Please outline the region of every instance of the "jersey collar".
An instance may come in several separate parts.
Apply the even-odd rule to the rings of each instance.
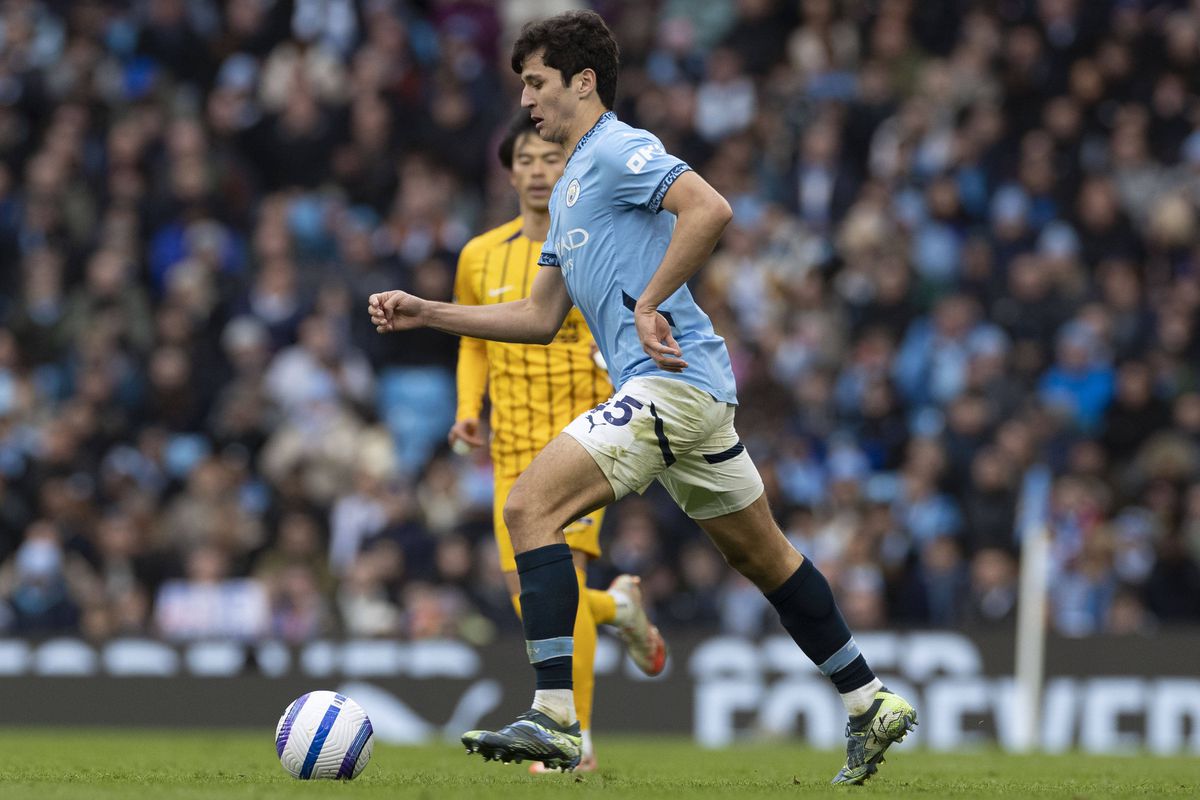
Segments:
[[[612,111],[605,111],[599,118],[589,131],[583,135],[572,152],[571,157],[572,159],[599,130],[609,122],[616,119],[616,114]]]

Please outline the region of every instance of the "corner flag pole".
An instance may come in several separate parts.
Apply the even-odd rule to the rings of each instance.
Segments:
[[[1021,543],[1017,630],[1015,652],[1015,682],[1016,694],[1015,715],[1016,749],[1024,753],[1037,749],[1040,743],[1042,696],[1043,692],[1050,538],[1048,519],[1052,475],[1046,465],[1032,466],[1025,474],[1019,503],[1016,535]]]

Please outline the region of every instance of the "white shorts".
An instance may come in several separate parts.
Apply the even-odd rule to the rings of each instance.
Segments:
[[[735,406],[716,400],[703,390],[673,378],[641,377],[629,380],[611,399],[569,423],[563,431],[578,441],[588,450],[611,484],[616,500],[631,492],[642,493],[656,477],[684,512],[694,519],[708,519],[739,511],[754,502],[765,490],[760,476],[733,426]]]

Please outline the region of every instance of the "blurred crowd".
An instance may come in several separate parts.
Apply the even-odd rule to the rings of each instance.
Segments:
[[[0,0],[0,634],[311,639],[323,635],[487,638],[516,626],[490,541],[491,472],[486,453],[455,457],[443,444],[453,414],[455,339],[432,331],[377,337],[363,313],[370,292],[397,287],[449,300],[457,252],[469,237],[516,214],[493,148],[520,95],[506,57],[522,22],[584,4],[570,0],[71,0]],[[1013,622],[1022,535],[1019,499],[1038,496],[1037,465],[1047,466],[1052,628],[1067,634],[1136,633],[1200,618],[1200,1],[1186,0],[598,0],[623,49],[617,114],[654,132],[729,198],[736,217],[694,289],[731,348],[743,407],[737,421],[786,534],[829,575],[852,626],[1002,627]],[[768,631],[768,607],[656,488],[610,512],[592,582],[638,572],[662,627]]]

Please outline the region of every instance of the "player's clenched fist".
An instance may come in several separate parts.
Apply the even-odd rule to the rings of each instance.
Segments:
[[[372,294],[369,299],[368,312],[378,333],[415,329],[423,326],[422,314],[424,301],[403,291],[396,290]]]

